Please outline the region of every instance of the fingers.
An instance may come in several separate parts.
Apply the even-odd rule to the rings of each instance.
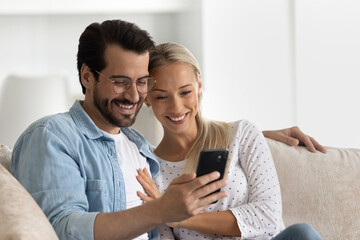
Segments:
[[[178,222],[199,213],[210,204],[215,201],[226,196],[226,193],[222,191],[212,194],[212,192],[225,186],[226,184],[226,180],[217,180],[221,175],[217,172],[213,172],[197,178],[196,179],[196,174],[184,174],[174,179],[170,184],[162,197],[152,202],[158,204],[161,211],[165,216],[164,219],[165,222]]]
[[[150,188],[150,183],[148,179],[144,175],[142,172],[143,171],[139,169],[137,170],[138,174],[136,177],[136,178],[141,185],[142,185],[145,190]]]
[[[320,147],[321,150],[322,146],[315,141],[315,139],[309,136],[304,133],[297,127],[294,127],[290,129],[293,131],[292,135],[297,138],[299,139],[301,144],[306,146],[310,152],[316,153],[316,145]]]
[[[299,140],[295,138],[288,136],[283,135],[279,135],[279,140],[277,141],[283,142],[288,145],[291,146],[298,146],[299,144]]]
[[[315,153],[316,151],[315,146],[314,146],[312,141],[311,141],[310,137],[302,133],[301,137],[300,135],[299,138],[301,143],[307,147],[309,151]]]
[[[327,151],[327,149],[316,141],[314,138],[310,137],[310,139],[312,142],[315,148],[319,151],[323,153],[326,153]]]
[[[289,133],[289,129],[282,129],[284,130],[267,131],[263,131],[264,136],[271,139],[281,142],[282,142],[290,146],[295,146],[299,145],[299,140],[290,136],[292,135]]]
[[[154,199],[144,194],[139,191],[137,191],[137,195],[141,198],[140,199],[146,202],[153,200]]]
[[[195,200],[201,199],[201,204],[198,206],[201,207],[210,204],[210,203],[219,199],[225,196],[225,192],[208,195],[211,193],[227,185],[227,180],[223,179],[216,181],[220,176],[220,172],[213,172],[194,179],[195,174],[184,174],[179,177],[174,179],[170,185],[178,184],[179,185],[183,184],[185,191],[191,194],[193,199]]]
[[[209,186],[213,187],[215,184],[210,182],[217,180],[220,176],[220,173],[216,171],[205,175],[198,177],[189,185],[192,188],[189,190],[193,191],[196,191],[197,189],[202,188],[209,189]],[[216,188],[211,191],[213,191],[219,188]],[[210,184],[208,185],[206,184]],[[208,193],[210,193],[209,191]]]
[[[161,197],[162,194],[159,191],[154,181],[149,173],[145,167],[143,170],[139,169],[137,170],[138,174],[136,177],[138,181],[143,187],[146,193],[152,198],[157,198]]]
[[[178,177],[173,179],[171,183],[172,184],[181,184],[190,182],[196,178],[196,174],[194,173],[190,174],[182,174],[182,175]]]

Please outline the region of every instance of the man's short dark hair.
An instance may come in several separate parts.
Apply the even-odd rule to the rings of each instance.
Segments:
[[[84,63],[89,67],[97,80],[98,75],[95,71],[100,71],[106,67],[106,63],[104,57],[104,53],[108,44],[116,44],[127,50],[130,50],[140,54],[147,52],[154,47],[154,43],[151,37],[147,31],[141,29],[133,23],[120,20],[108,20],[101,23],[92,23],[87,27],[80,37],[79,41],[77,59],[77,66],[79,74],[79,78],[83,93],[85,94],[85,88],[81,82],[81,68]]]

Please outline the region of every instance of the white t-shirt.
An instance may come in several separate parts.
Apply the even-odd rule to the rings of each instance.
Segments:
[[[137,196],[137,191],[145,192],[143,188],[136,178],[137,172],[136,170],[140,168],[147,168],[150,173],[149,165],[145,158],[139,152],[139,150],[135,144],[126,137],[126,135],[121,132],[118,134],[108,134],[113,138],[115,142],[118,160],[122,172],[125,185],[126,199],[126,203],[127,209],[132,208],[138,206],[142,204],[142,200]],[[134,239],[138,240],[143,240],[148,239],[148,234],[146,233]]]
[[[280,188],[274,164],[270,150],[264,137],[260,131],[252,124],[245,120],[241,120],[233,123],[229,123],[230,129],[229,138],[230,142],[229,147],[229,166],[227,175],[228,185],[221,190],[227,191],[227,197],[222,199],[206,208],[203,212],[212,212],[230,210],[233,214],[237,221],[238,226],[242,234],[241,238],[203,233],[181,228],[177,228],[171,229],[165,225],[158,227],[161,239],[266,239],[270,239],[284,229],[282,217],[282,208]],[[160,165],[160,171],[155,180],[160,192],[164,193],[172,180],[182,174],[185,166],[185,161],[175,162],[171,162],[158,158]]]

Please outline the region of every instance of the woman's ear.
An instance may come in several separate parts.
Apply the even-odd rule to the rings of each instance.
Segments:
[[[199,72],[198,77],[198,82],[197,80],[198,86],[198,90],[199,96],[202,92],[202,86],[201,75]]]

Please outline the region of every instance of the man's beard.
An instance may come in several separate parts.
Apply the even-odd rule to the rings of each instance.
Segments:
[[[140,97],[139,101],[136,103],[131,102],[125,99],[122,100],[114,99],[111,101],[115,104],[126,104],[137,105],[138,108],[135,113],[133,117],[130,115],[123,114],[121,115],[123,119],[123,120],[116,118],[114,114],[110,111],[109,112],[109,107],[111,104],[108,99],[103,99],[105,100],[101,101],[97,93],[97,91],[95,91],[94,96],[94,104],[95,106],[99,111],[102,115],[105,120],[110,124],[117,127],[128,127],[132,125],[135,121],[137,115],[141,107],[143,100],[144,99]]]

